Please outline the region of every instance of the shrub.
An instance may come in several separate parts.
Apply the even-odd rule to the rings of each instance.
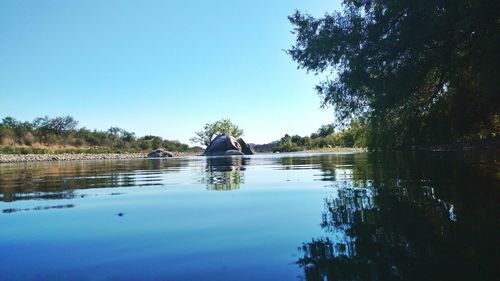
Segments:
[[[22,140],[23,144],[27,145],[31,145],[33,144],[35,139],[32,133],[28,132],[27,132],[23,135]]]

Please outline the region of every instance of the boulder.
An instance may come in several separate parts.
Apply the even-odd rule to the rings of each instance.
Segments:
[[[254,149],[241,138],[238,138],[237,141],[240,145],[242,149],[241,151],[246,155],[251,155],[255,154],[255,153]]]
[[[170,152],[160,148],[161,149],[157,149],[147,154],[147,157],[150,158],[161,158],[172,157],[174,156],[173,153]]]
[[[205,156],[210,156],[233,155],[251,155],[255,154],[254,149],[241,138],[236,139],[228,134],[222,134],[217,136],[207,148],[203,154]]]
[[[240,151],[242,150],[240,145],[237,140],[233,137],[226,134],[221,134],[215,138],[209,146],[208,146],[203,154],[205,156],[212,156],[225,155],[225,152],[231,150]]]

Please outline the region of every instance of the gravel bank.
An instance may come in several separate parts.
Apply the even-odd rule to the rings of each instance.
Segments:
[[[82,160],[94,160],[117,159],[146,159],[148,153],[113,153],[91,154],[77,154],[65,153],[63,154],[0,154],[0,163],[7,163],[28,162],[51,161],[59,161]],[[174,157],[193,156],[199,155],[199,153],[189,152],[173,152]]]
[[[147,153],[107,153],[105,154],[0,154],[0,163],[32,162],[43,161],[56,161],[79,160],[89,160],[112,159],[138,159],[147,158]]]

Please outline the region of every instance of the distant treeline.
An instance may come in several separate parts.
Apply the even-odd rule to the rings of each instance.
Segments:
[[[326,148],[343,147],[366,147],[368,135],[367,132],[367,127],[364,120],[360,118],[351,122],[350,126],[341,130],[335,130],[335,126],[332,124],[321,126],[316,133],[313,133],[309,136],[303,136],[295,135],[291,136],[287,134],[284,136],[277,142],[266,145],[259,145],[254,148],[258,151],[290,152],[297,151],[310,150]]]
[[[141,152],[150,151],[157,148],[163,148],[171,151],[182,152],[191,151],[195,148],[190,148],[188,145],[175,140],[165,140],[158,136],[147,135],[139,138],[133,133],[117,127],[111,127],[107,131],[91,130],[84,127],[77,128],[78,122],[72,116],[66,116],[51,118],[46,116],[35,118],[32,122],[26,121],[23,122],[11,117],[5,117],[0,124],[0,144],[4,153],[46,153],[51,152],[49,147],[67,147],[68,152],[78,150],[82,152]]]

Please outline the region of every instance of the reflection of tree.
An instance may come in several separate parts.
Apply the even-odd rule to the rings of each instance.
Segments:
[[[50,199],[73,198],[75,189],[110,187],[140,186],[153,185],[161,185],[161,175],[167,172],[174,172],[189,164],[186,159],[139,159],[137,160],[109,160],[87,161],[71,161],[60,163],[53,163],[49,162],[20,164],[8,164],[0,165],[0,201],[11,201],[31,199]]]
[[[244,182],[244,176],[243,172],[249,160],[248,158],[227,156],[225,157],[206,157],[207,164],[200,181],[206,184],[208,189],[213,190],[228,190],[239,189],[240,185]]]
[[[498,230],[495,189],[497,183],[495,166],[474,165],[462,164],[475,161],[494,163],[491,159],[478,159],[462,158],[452,155],[439,155],[392,155],[383,157],[379,155],[357,158],[353,156],[350,168],[335,164],[321,165],[324,176],[329,179],[335,177],[333,184],[335,190],[330,197],[325,199],[325,209],[321,224],[328,235],[303,244],[300,249],[304,256],[297,261],[304,268],[305,280],[494,280],[498,273],[496,264],[498,257]]]

